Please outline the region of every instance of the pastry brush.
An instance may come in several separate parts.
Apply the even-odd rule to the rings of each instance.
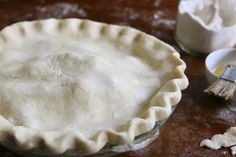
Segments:
[[[222,73],[217,81],[211,85],[206,89],[203,91],[206,93],[220,97],[225,98],[223,99],[228,100],[232,98],[234,94],[236,87],[236,66],[234,65],[229,64],[224,68],[223,73]]]

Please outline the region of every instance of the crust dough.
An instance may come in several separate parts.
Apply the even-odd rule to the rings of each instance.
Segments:
[[[235,148],[236,142],[236,127],[232,127],[228,129],[227,130],[224,134],[219,134],[215,135],[210,139],[212,140],[207,139],[203,140],[200,144],[200,146],[205,146],[216,150],[221,148],[222,147],[231,147],[231,151],[232,155],[235,155],[236,153],[236,146]]]
[[[38,21],[17,23],[3,29],[0,33],[0,141],[6,140],[9,134],[13,135],[18,145],[24,149],[36,148],[43,142],[49,150],[56,154],[62,153],[70,149],[77,149],[81,152],[88,153],[99,151],[106,143],[121,144],[133,142],[134,137],[150,130],[154,127],[155,122],[167,118],[171,112],[171,106],[177,104],[181,97],[181,89],[187,88],[188,82],[184,73],[185,65],[175,50],[166,44],[153,37],[131,28],[111,25],[85,20],[73,19],[58,20],[49,19]]]

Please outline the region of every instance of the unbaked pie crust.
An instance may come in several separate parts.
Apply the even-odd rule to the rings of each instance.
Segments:
[[[178,53],[170,46],[152,36],[146,34],[132,28],[105,24],[87,20],[73,19],[58,20],[50,19],[37,21],[16,23],[3,29],[0,33],[0,141],[9,140],[9,137],[13,137],[19,147],[23,149],[29,149],[45,147],[53,153],[58,154],[74,149],[84,153],[92,153],[101,150],[106,143],[115,144],[124,144],[131,143],[137,135],[150,131],[154,126],[156,121],[164,120],[170,115],[172,105],[176,105],[181,100],[181,90],[187,87],[188,81],[184,73],[186,66],[180,58]]]

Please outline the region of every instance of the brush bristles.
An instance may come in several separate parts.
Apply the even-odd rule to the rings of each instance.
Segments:
[[[203,91],[206,93],[211,94],[212,94],[216,96],[224,98],[226,100],[228,100],[232,98],[234,94],[234,92],[236,88],[236,84],[232,82],[226,80],[220,79],[219,79],[209,87]]]

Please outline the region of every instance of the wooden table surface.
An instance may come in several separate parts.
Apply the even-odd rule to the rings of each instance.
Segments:
[[[228,128],[236,124],[236,101],[225,102],[220,99],[208,96],[203,93],[203,89],[207,87],[207,84],[205,76],[204,57],[200,58],[193,57],[180,51],[182,59],[186,62],[187,66],[186,73],[189,79],[190,83],[189,87],[183,92],[183,96],[181,101],[172,115],[160,130],[160,137],[148,146],[138,151],[120,154],[119,157],[169,157],[167,156],[195,157],[199,156],[204,157],[231,156],[229,148],[225,148],[215,151],[205,148],[199,146],[200,141],[217,133],[223,133]],[[177,10],[178,0],[144,0],[140,1],[136,0],[71,0],[64,1],[60,0],[24,0],[20,1],[16,0],[0,0],[0,29],[10,24],[18,21],[51,18],[61,18],[74,17],[85,18],[108,23],[131,26],[153,35],[171,44],[174,44],[174,38],[175,21]],[[0,157],[18,157],[4,148],[0,147]]]

